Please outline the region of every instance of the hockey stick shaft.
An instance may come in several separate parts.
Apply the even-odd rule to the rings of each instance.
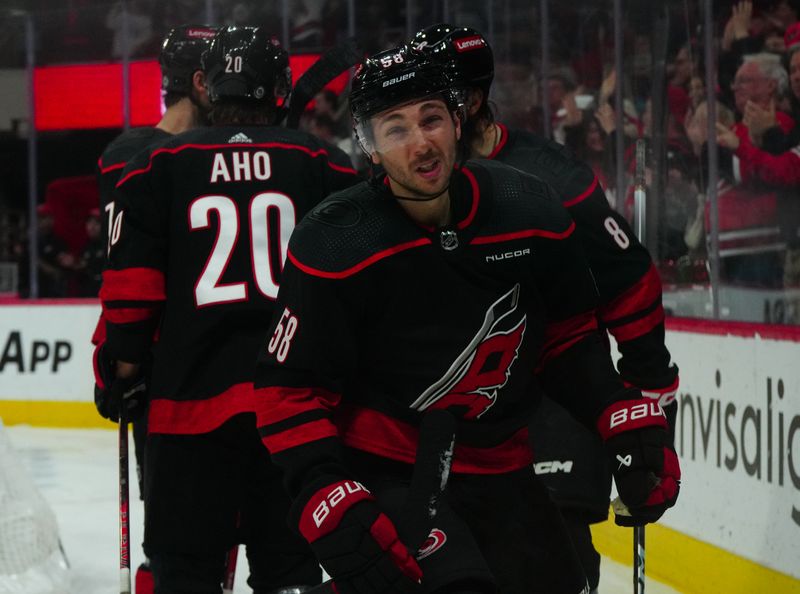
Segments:
[[[634,567],[633,571],[634,587],[634,594],[645,594],[645,526],[637,526],[633,528],[634,534],[634,546],[633,559]]]
[[[129,472],[128,423],[121,412],[119,420],[119,521],[120,585],[120,594],[131,594],[130,548],[129,529],[130,524],[129,509]]]
[[[240,545],[236,544],[229,550],[227,557],[225,575],[224,577],[222,593],[225,594],[232,594],[233,590],[239,546]]]
[[[406,501],[398,517],[397,527],[403,542],[411,544],[416,551],[423,545],[432,528],[439,502],[448,481],[454,451],[456,422],[451,414],[443,410],[432,410],[425,415],[420,426],[418,445],[411,483]],[[309,590],[306,594],[337,594],[331,579]]]
[[[309,68],[300,78],[295,85],[291,95],[287,115],[287,127],[295,129],[299,126],[300,119],[308,103],[329,83],[345,71],[361,62],[364,54],[359,48],[355,40],[351,38],[325,51]]]

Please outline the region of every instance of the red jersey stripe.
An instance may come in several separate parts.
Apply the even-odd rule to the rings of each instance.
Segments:
[[[233,385],[218,395],[206,399],[179,401],[155,397],[151,399],[148,417],[148,432],[167,434],[198,434],[212,431],[237,414],[255,412],[255,402],[253,386],[250,382]]]
[[[102,166],[102,159],[98,161],[98,165],[101,174],[105,174],[115,170],[124,168],[128,164],[124,162],[106,166]]]
[[[160,154],[175,154],[187,149],[206,150],[218,150],[228,148],[279,148],[304,152],[313,158],[323,155],[328,156],[328,151],[324,149],[313,150],[306,146],[277,142],[269,142],[265,143],[242,143],[220,144],[187,144],[174,147],[166,147],[157,149],[152,152],[147,166],[131,171],[117,182],[117,188],[125,183],[129,178],[146,172],[151,169],[154,158]],[[331,168],[349,173],[356,174],[354,169],[333,164],[329,161]]]
[[[471,240],[470,244],[476,245],[494,243],[531,237],[542,237],[548,239],[553,239],[560,240],[569,237],[574,231],[575,227],[575,223],[571,222],[568,228],[562,232],[556,232],[538,229],[532,229],[491,236],[477,237]]]
[[[274,424],[310,410],[317,409],[333,410],[338,404],[341,399],[340,395],[321,388],[311,388],[305,387],[301,388],[277,386],[255,389],[255,397],[258,427],[262,427]]]
[[[337,423],[341,439],[348,446],[380,456],[409,464],[414,464],[419,428],[372,409],[353,407],[347,410],[338,410]],[[530,465],[533,461],[533,455],[528,440],[528,429],[524,427],[496,446],[480,448],[461,444],[456,444],[452,469],[453,473],[484,474],[497,474],[514,471]]]
[[[261,437],[262,441],[271,454],[276,454],[288,449],[322,439],[339,436],[336,426],[329,419],[320,419],[318,420],[287,429],[282,432]]]
[[[493,149],[487,157],[487,159],[495,159],[498,153],[500,152],[507,142],[509,136],[507,127],[500,123],[494,124],[499,128],[500,132],[500,138],[497,145]]]
[[[610,324],[615,320],[635,314],[651,306],[656,300],[660,299],[662,289],[660,277],[655,267],[652,263],[646,273],[633,285],[606,305],[602,306],[598,312],[600,317],[605,323]]]
[[[349,268],[342,271],[334,272],[324,271],[304,264],[295,257],[291,250],[287,250],[288,258],[301,270],[311,275],[323,278],[336,279],[342,279],[350,276],[385,258],[410,249],[431,244],[431,240],[427,238],[421,238],[416,240],[395,246],[376,253],[357,264]]]
[[[476,179],[473,173],[468,168],[464,167],[461,170],[469,181],[472,192],[472,205],[469,213],[466,218],[457,224],[457,228],[461,230],[469,226],[472,222],[477,212],[480,199],[480,190]]]
[[[165,284],[164,273],[159,269],[140,267],[142,268],[129,268],[121,270],[107,270],[103,272],[103,282],[100,293],[101,300],[105,302],[112,301],[126,301],[133,300],[156,301],[165,300]]]
[[[593,180],[587,189],[583,192],[577,196],[564,202],[563,207],[568,208],[578,204],[587,198],[595,191],[598,186],[599,182],[597,177],[595,176]]]
[[[150,319],[158,315],[159,311],[157,307],[143,307],[141,308],[108,308],[104,310],[105,319],[112,324],[122,324],[138,322]]]
[[[659,305],[657,308],[644,317],[632,321],[626,324],[609,328],[611,333],[618,342],[626,342],[637,338],[646,334],[664,322],[665,316],[663,306]]]

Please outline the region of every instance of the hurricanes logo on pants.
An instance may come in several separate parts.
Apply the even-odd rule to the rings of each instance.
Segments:
[[[511,367],[518,356],[526,328],[526,314],[514,322],[513,314],[517,311],[520,289],[517,283],[511,290],[492,304],[488,309],[481,327],[465,349],[456,359],[441,379],[430,386],[412,403],[411,408],[422,411],[431,408],[448,408],[453,407],[466,408],[463,419],[475,419],[481,417],[496,401],[497,391],[507,383]]]

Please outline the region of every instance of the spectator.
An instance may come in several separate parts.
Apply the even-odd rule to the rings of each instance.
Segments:
[[[97,297],[102,281],[102,274],[105,260],[106,244],[102,235],[102,228],[100,210],[96,208],[91,210],[86,220],[86,232],[88,240],[76,267],[79,274],[80,295],[86,297]]]
[[[38,222],[38,273],[39,297],[65,297],[68,293],[68,283],[69,277],[75,265],[75,258],[69,253],[66,243],[54,234],[53,230],[54,224],[53,212],[49,205],[43,204],[37,208]]]
[[[576,87],[573,75],[570,70],[561,70],[547,77],[544,89],[545,94],[544,101],[548,102],[552,134],[555,140],[563,144],[565,140],[564,124],[576,123],[568,119],[571,107],[570,103],[574,102]]]
[[[785,135],[794,128],[794,120],[787,114],[776,109],[779,99],[788,92],[788,76],[777,55],[762,53],[746,56],[744,62],[737,71],[732,87],[736,109],[742,120],[734,126],[733,131],[742,139],[749,137],[755,144],[760,146],[763,133],[771,127],[778,125]]]

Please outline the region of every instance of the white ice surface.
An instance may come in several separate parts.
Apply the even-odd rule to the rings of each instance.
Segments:
[[[77,594],[108,594],[119,591],[118,540],[117,432],[105,430],[45,429],[19,425],[5,428],[13,446],[22,458],[37,485],[54,510],[59,522],[61,539],[71,566],[70,592]],[[132,569],[136,568],[142,560],[143,515],[133,463],[130,470],[131,482],[130,500]],[[631,568],[604,558],[602,564],[600,594],[623,594],[632,592]],[[246,559],[242,551],[234,592],[240,594],[250,592],[245,583]],[[675,590],[648,578],[647,594],[678,594]],[[133,455],[132,438],[129,446]]]

